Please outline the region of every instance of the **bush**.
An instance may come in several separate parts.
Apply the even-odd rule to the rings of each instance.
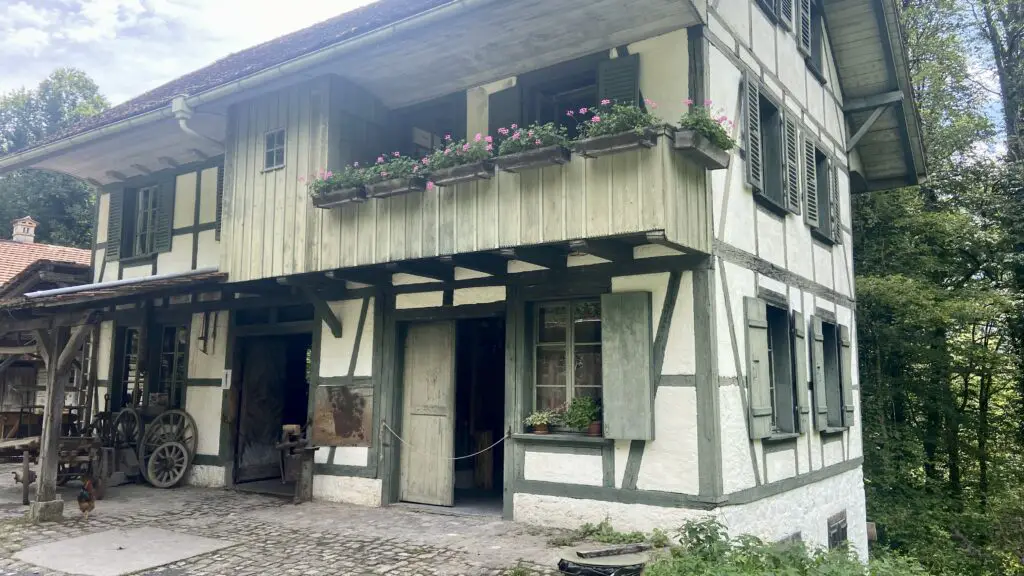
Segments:
[[[436,150],[429,156],[423,159],[422,164],[432,170],[439,170],[482,161],[490,158],[493,154],[493,140],[491,136],[485,137],[478,133],[471,142],[461,139],[454,142],[450,135],[445,136],[445,147]]]
[[[365,170],[359,167],[358,163],[348,166],[346,166],[337,172],[320,170],[314,179],[311,180],[308,185],[308,190],[311,195],[316,196],[322,195],[332,191],[360,186],[365,183]],[[300,177],[300,183],[304,183],[306,178]]]
[[[507,155],[557,145],[565,146],[568,142],[567,129],[550,122],[545,124],[534,123],[523,128],[513,123],[509,128],[504,127],[498,128],[500,143],[498,150],[498,156]]]
[[[602,100],[599,106],[591,108],[581,108],[577,111],[569,110],[566,115],[576,119],[578,126],[579,140],[632,131],[640,133],[647,129],[662,123],[660,119],[652,113],[632,104],[622,104],[614,103],[609,100]],[[646,105],[653,108],[657,105],[649,100],[645,100]]]
[[[374,165],[364,169],[364,183],[371,184],[393,179],[406,178],[414,176],[427,176],[427,169],[420,162],[394,151],[391,155],[382,155],[378,157]]]
[[[719,148],[726,151],[730,150],[735,147],[736,143],[730,135],[726,128],[731,128],[734,124],[720,111],[713,113],[710,107],[713,102],[706,100],[704,106],[694,106],[691,100],[684,102],[690,106],[689,111],[680,118],[680,128],[693,130],[701,134]]]

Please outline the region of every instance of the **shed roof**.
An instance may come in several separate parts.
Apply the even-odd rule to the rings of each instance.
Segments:
[[[65,262],[74,264],[91,265],[91,250],[44,244],[16,242],[11,240],[0,240],[0,286],[5,285],[31,265],[38,261],[43,260],[54,262]]]

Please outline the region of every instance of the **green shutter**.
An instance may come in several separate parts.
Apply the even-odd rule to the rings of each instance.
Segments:
[[[794,214],[799,215],[801,211],[801,194],[799,177],[800,169],[800,153],[796,122],[791,119],[787,113],[784,126],[785,154],[784,176],[785,182],[786,208]]]
[[[805,136],[803,142],[804,170],[804,193],[806,204],[805,220],[809,226],[816,228],[820,226],[820,219],[818,201],[816,163],[816,148],[812,140]]]
[[[779,7],[780,11],[779,14],[780,24],[787,29],[792,29],[794,12],[794,0],[779,0]]]
[[[652,366],[652,353],[651,294],[646,292],[602,294],[601,303],[603,422],[604,437],[621,440],[654,440],[654,404]]]
[[[802,313],[794,311],[792,316],[793,326],[793,347],[795,368],[794,372],[797,414],[797,431],[804,433],[811,432],[809,414],[810,412],[807,368],[807,355],[806,326]]]
[[[598,65],[598,101],[607,99],[618,104],[640,104],[639,78],[640,62],[638,53],[602,61]]]
[[[842,236],[840,204],[839,183],[838,179],[839,169],[838,164],[834,161],[831,162],[829,185],[829,196],[831,228],[830,232],[833,240],[836,244],[842,244]]]
[[[747,378],[750,402],[750,436],[755,439],[769,437],[772,433],[772,407],[770,377],[770,361],[768,337],[767,309],[765,303],[758,298],[745,297],[747,365],[748,371]]]
[[[756,191],[763,190],[762,132],[760,121],[760,90],[756,79],[748,73],[744,75],[744,92],[746,96],[746,182]]]
[[[843,400],[843,405],[842,422],[844,427],[850,427],[854,425],[855,421],[855,407],[852,386],[852,362],[851,335],[849,327],[844,325],[839,325],[840,337],[841,384]]]
[[[154,231],[153,252],[158,253],[171,251],[173,227],[175,185],[174,181],[161,183],[158,187],[156,209],[156,226]]]
[[[812,22],[812,0],[799,0],[800,4],[799,25],[798,37],[799,41],[798,48],[805,56],[810,57],[812,53],[813,27]]]
[[[811,359],[813,396],[814,400],[816,428],[820,431],[825,430],[829,427],[828,420],[827,394],[824,369],[824,339],[822,321],[818,316],[811,316]]]
[[[118,189],[110,192],[109,196],[108,217],[107,236],[105,254],[105,261],[112,262],[120,260],[121,256],[121,252],[123,209],[125,193],[123,189]]]
[[[222,219],[222,213],[224,189],[224,176],[225,168],[222,162],[217,168],[216,193],[216,226],[215,239],[219,241],[221,239]]]
[[[498,128],[509,128],[514,124],[522,124],[522,87],[517,85],[510,88],[489,95],[488,110],[488,133],[497,138],[499,137]]]

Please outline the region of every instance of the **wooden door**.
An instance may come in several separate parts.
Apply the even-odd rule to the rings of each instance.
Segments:
[[[274,447],[280,439],[282,418],[286,391],[287,343],[280,338],[270,337],[252,337],[244,339],[243,349],[242,380],[238,427],[237,469],[235,483],[271,478],[280,477],[280,452]]]
[[[439,322],[409,325],[405,339],[404,352],[402,437],[409,445],[401,445],[401,472],[400,499],[404,501],[447,506],[452,506],[454,497],[454,468],[452,459],[454,446],[455,378],[454,363],[455,341],[455,322]]]

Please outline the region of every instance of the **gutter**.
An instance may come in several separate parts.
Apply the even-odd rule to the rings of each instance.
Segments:
[[[256,87],[271,81],[335,59],[341,55],[364,47],[384,43],[391,37],[410,29],[422,26],[444,18],[460,10],[466,10],[487,4],[495,3],[500,0],[453,0],[448,3],[341,42],[295,58],[192,96],[184,97],[184,104],[191,109]],[[23,151],[0,159],[0,174],[33,165],[77,146],[122,133],[140,126],[175,117],[170,101],[158,109],[119,121],[45,145]]]
[[[139,278],[125,279],[89,284],[31,292],[22,295],[28,299],[32,299],[50,296],[63,295],[127,285],[142,285],[156,281],[196,276],[219,272],[219,267],[207,267],[200,269],[162,274]]]

